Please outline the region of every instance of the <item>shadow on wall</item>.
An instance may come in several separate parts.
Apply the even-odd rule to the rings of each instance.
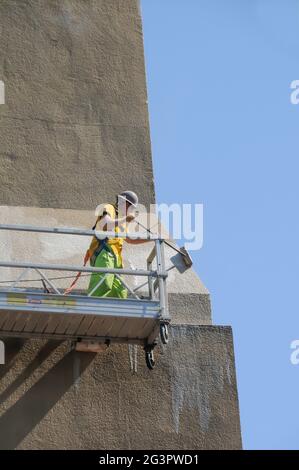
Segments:
[[[5,364],[0,366],[0,380],[7,373],[13,364],[14,360],[18,353],[19,353],[26,342],[24,339],[6,338],[1,337],[0,340],[4,341],[5,345]]]
[[[96,354],[87,354],[70,351],[44,375],[0,417],[0,449],[3,450],[16,448],[68,390],[74,383],[78,377],[74,377],[74,364],[77,356],[80,356],[80,369],[77,374],[80,376],[93,360]],[[58,347],[60,343],[56,341],[49,341],[42,348],[34,359],[8,387],[0,396],[0,406],[15,391],[54,350]],[[11,343],[6,340],[6,363],[0,374],[1,379],[13,365],[15,357],[24,345],[24,341],[14,340]]]
[[[8,399],[10,395],[14,393],[31,374],[40,366],[42,362],[46,360],[49,355],[58,347],[60,343],[52,341],[53,342],[49,341],[43,346],[36,356],[25,369],[0,395],[0,405]],[[17,354],[21,352],[22,347],[25,342],[24,340],[14,340],[10,339],[10,342],[5,341],[6,350],[13,351],[10,356],[6,354],[6,359],[7,363],[5,366],[5,370],[1,369],[0,377],[2,378],[13,366],[15,361],[14,360]],[[0,440],[0,447],[1,445],[1,438]]]

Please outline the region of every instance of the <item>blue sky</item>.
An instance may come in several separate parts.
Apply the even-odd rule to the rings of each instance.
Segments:
[[[299,187],[298,183],[299,165],[298,137],[299,133],[299,107],[290,104],[290,83],[299,77],[299,0],[141,0],[142,7],[153,156],[158,202],[204,203],[204,247],[193,255],[196,269],[211,293],[214,324],[232,324],[234,335],[243,442],[246,449],[299,449],[299,367],[290,363],[290,342],[299,338],[298,272],[299,268],[299,222],[298,217]]]

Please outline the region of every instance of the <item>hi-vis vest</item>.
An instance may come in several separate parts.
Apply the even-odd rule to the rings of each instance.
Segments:
[[[122,253],[122,247],[125,239],[119,238],[115,238],[102,240],[98,240],[95,236],[92,239],[90,246],[85,255],[84,262],[84,267],[87,263],[89,259],[91,265],[94,260],[92,259],[93,255],[97,256],[97,255],[105,245],[108,245],[114,254],[116,259],[119,266],[123,266]],[[98,223],[106,212],[112,219],[116,219],[116,208],[112,205],[109,204],[103,207],[102,212],[98,217],[94,228],[96,228]],[[79,271],[71,284],[69,288],[64,291],[64,295],[69,294],[73,290],[77,283],[81,275],[81,271]],[[126,222],[120,226],[115,227],[115,232],[119,232],[126,229]]]
[[[122,266],[123,265],[122,256],[122,247],[124,242],[124,238],[110,238],[105,240],[105,244],[107,244],[110,248],[116,257],[116,258],[120,260]],[[110,204],[106,204],[102,209],[101,213],[98,217],[95,226],[96,229],[98,225],[104,214],[108,214],[112,219],[116,219],[116,210],[114,206]],[[93,255],[101,248],[101,241],[94,236],[88,249],[89,259],[92,259]],[[122,224],[121,226],[115,226],[115,233],[122,231],[126,228],[126,224]]]

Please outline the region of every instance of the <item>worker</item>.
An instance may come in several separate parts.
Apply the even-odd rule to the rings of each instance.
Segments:
[[[138,196],[132,191],[124,191],[117,196],[117,200],[115,205],[109,204],[103,206],[98,214],[97,220],[93,228],[96,232],[109,231],[113,231],[117,233],[126,231],[127,223],[131,222],[135,219],[136,215],[135,211],[138,204]],[[101,238],[95,234],[85,256],[85,263],[89,260],[92,267],[101,268],[123,268],[122,249],[124,240],[129,243],[134,244],[145,243],[148,240],[134,240],[127,238]],[[128,292],[121,281],[115,274],[93,273],[91,276],[88,289],[88,294],[99,297],[108,297],[127,298]]]

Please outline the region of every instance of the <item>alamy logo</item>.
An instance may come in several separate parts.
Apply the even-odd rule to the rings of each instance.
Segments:
[[[299,365],[299,340],[295,340],[291,342],[290,348],[294,351],[291,353],[290,360],[292,364],[293,365]]]
[[[298,105],[299,103],[299,80],[293,80],[290,85],[290,87],[293,91],[291,92],[290,99],[291,104],[296,105]]]
[[[170,235],[173,240],[184,240],[185,248],[189,251],[201,250],[203,243],[203,204],[178,204],[174,203],[169,205],[163,203],[158,205],[154,204],[150,204],[150,210],[141,204],[138,204],[138,211],[135,211],[135,215],[142,214],[146,217],[149,227],[155,227],[154,231],[156,235],[163,237],[163,226],[155,221],[160,219],[166,231]],[[132,216],[132,221],[128,231],[131,232],[142,232],[146,228]],[[118,212],[119,218],[124,218],[127,211],[125,201],[119,198],[117,203],[118,207]],[[100,232],[104,230],[106,224],[108,228],[106,217],[97,223],[96,232],[99,239],[103,236]],[[97,218],[102,214],[108,204],[101,204],[96,207],[95,214]],[[110,220],[108,231],[115,231],[117,222],[116,220]]]
[[[5,86],[3,81],[1,79],[0,82],[0,105],[3,104],[5,104]]]

